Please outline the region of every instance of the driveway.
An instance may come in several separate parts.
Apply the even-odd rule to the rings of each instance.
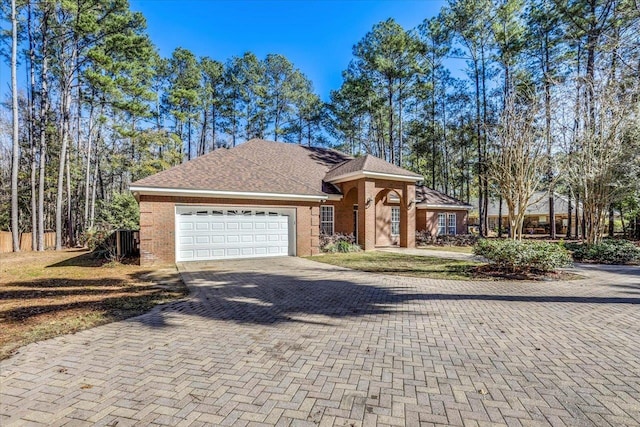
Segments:
[[[192,291],[192,299],[169,305],[139,317],[24,347],[19,354],[0,363],[0,425],[46,424],[51,425],[293,425],[515,425],[640,425],[640,268],[582,269],[592,278],[565,283],[464,282],[390,277],[351,271],[298,258],[268,259],[181,265],[182,274]]]

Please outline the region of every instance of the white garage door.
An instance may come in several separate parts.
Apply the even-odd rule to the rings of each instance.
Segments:
[[[181,206],[176,208],[176,262],[190,261],[256,257],[279,256],[294,255],[290,250],[293,245],[289,231],[294,212],[280,209],[254,208],[222,208],[188,207]]]

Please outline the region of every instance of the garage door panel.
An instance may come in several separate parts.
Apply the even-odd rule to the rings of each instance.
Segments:
[[[190,250],[184,251],[186,250],[181,250],[179,253],[182,260],[193,260],[194,258],[194,251]]]
[[[260,210],[240,209],[230,209],[232,214],[227,214],[227,209],[222,210],[211,208],[205,210],[201,207],[195,208],[190,212],[188,207],[178,210],[186,213],[176,213],[176,242],[177,246],[176,255],[176,261],[190,261],[215,259],[288,255],[290,239],[289,232],[289,216],[277,212]]]
[[[188,245],[192,245],[194,242],[194,238],[191,236],[182,236],[181,238],[180,236],[179,242],[181,246]]]

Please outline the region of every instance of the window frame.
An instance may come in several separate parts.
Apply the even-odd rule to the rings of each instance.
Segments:
[[[400,234],[400,207],[398,206],[392,206],[391,209],[391,235],[394,236],[399,236]],[[396,231],[395,233],[393,232]]]
[[[457,231],[457,217],[456,213],[447,213],[446,221],[447,229],[447,234],[450,235],[455,235]],[[451,223],[451,219],[453,219],[453,224]]]
[[[438,212],[437,217],[437,235],[446,235],[447,227],[447,214],[443,212]],[[442,220],[442,225],[441,222],[441,218]]]
[[[335,231],[335,207],[332,205],[322,205],[320,211],[320,230],[321,234],[329,235],[333,235]],[[330,229],[331,232],[327,234],[326,229]],[[331,215],[327,215],[329,211]]]

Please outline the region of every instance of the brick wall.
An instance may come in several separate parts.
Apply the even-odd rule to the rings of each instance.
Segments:
[[[175,260],[175,204],[218,206],[259,206],[279,208],[287,207],[296,209],[296,255],[301,256],[307,256],[319,253],[319,202],[259,201],[254,200],[186,197],[152,196],[141,195],[139,200],[140,208],[140,265],[174,264]]]
[[[416,222],[416,230],[420,231],[425,230],[429,231],[433,235],[437,235],[438,225],[438,213],[456,213],[456,234],[467,234],[467,222],[468,212],[465,210],[444,210],[420,209],[417,211]]]

